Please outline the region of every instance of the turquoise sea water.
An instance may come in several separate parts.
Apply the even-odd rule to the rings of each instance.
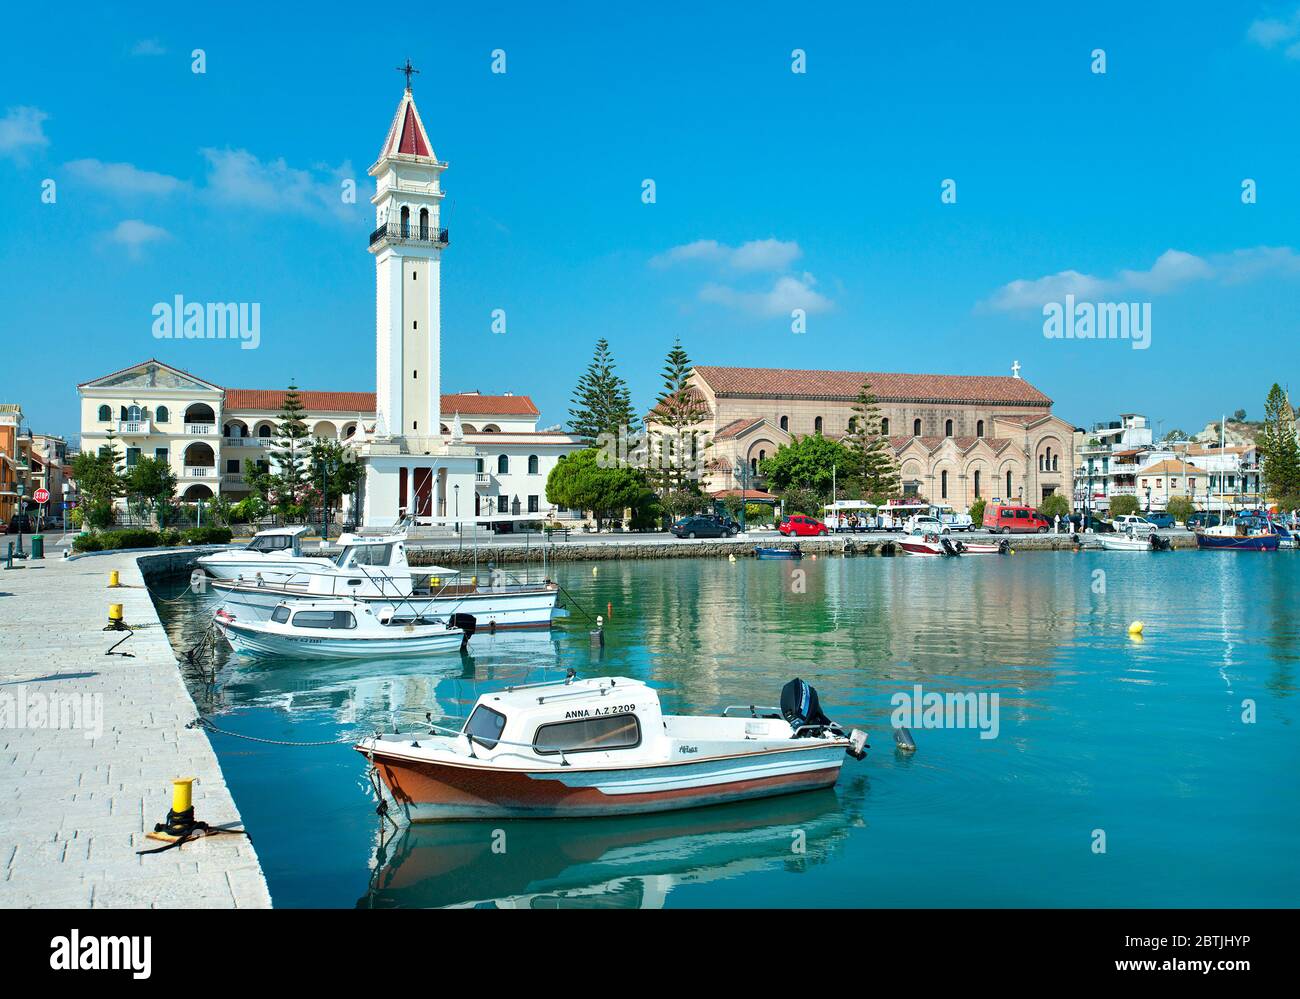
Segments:
[[[781,685],[796,674],[814,683],[831,717],[870,729],[872,750],[861,764],[848,759],[836,790],[642,818],[454,823],[380,834],[362,758],[347,746],[308,748],[267,745],[214,734],[213,743],[279,906],[435,906],[461,904],[538,906],[1295,906],[1300,898],[1297,665],[1300,654],[1300,554],[1084,552],[948,559],[824,558],[801,562],[679,560],[561,565],[555,575],[585,609],[609,613],[605,648],[593,647],[580,613],[550,634],[478,635],[470,656],[318,665],[223,661],[212,685],[190,675],[196,699],[222,728],[268,739],[312,742],[418,725],[426,713],[462,717],[481,692],[572,666],[582,675],[628,675],[658,686],[667,711],[710,713],[734,703],[776,704]],[[890,731],[891,696],[919,684],[927,692],[998,693],[998,738],[982,740],[975,729],[914,729],[915,755],[897,753]],[[212,604],[183,595],[159,605],[175,644],[185,647],[202,631]],[[1133,619],[1145,621],[1145,639],[1135,643],[1125,632]]]

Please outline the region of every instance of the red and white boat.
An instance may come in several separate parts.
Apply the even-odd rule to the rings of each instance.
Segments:
[[[655,689],[629,678],[574,679],[571,672],[566,680],[513,687],[480,696],[466,723],[458,730],[435,726],[423,733],[366,738],[355,746],[371,763],[398,806],[411,821],[505,817],[597,816],[656,812],[791,793],[835,785],[846,754],[861,760],[867,747],[865,731],[843,729],[822,715],[815,690],[801,680],[791,681],[782,691],[782,707],[732,707],[713,717],[664,715]]]
[[[905,555],[928,557],[954,557],[979,554],[1005,554],[1009,552],[1009,543],[1005,540],[993,542],[972,542],[930,533],[905,537],[898,542],[899,547]]]

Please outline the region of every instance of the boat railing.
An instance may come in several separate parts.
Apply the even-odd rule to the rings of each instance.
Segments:
[[[750,717],[757,718],[761,716],[756,712],[774,712],[779,716],[781,712],[779,707],[774,706],[752,705],[729,705],[722,711],[722,717],[730,717],[733,710],[738,711],[746,711],[750,712]]]
[[[512,741],[493,737],[480,737],[460,729],[454,729],[428,721],[430,733],[465,737],[469,745],[471,758],[476,758],[473,749],[476,741],[487,749],[495,749],[498,745],[530,750],[545,760],[547,755],[554,753],[558,756],[560,766],[569,767],[565,749],[546,747],[546,755],[542,755],[542,749],[537,744]]]

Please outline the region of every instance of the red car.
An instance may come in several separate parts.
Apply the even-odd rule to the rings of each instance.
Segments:
[[[778,529],[779,533],[787,537],[796,536],[828,536],[828,528],[823,522],[801,514],[795,514],[783,517]]]

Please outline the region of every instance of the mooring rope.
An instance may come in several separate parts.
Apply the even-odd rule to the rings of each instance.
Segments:
[[[589,623],[596,624],[595,619],[585,611],[574,596],[561,584],[557,580],[556,585],[560,592],[566,596],[575,608],[584,615]]]
[[[353,743],[357,741],[356,737],[352,736],[332,740],[312,741],[297,741],[269,739],[226,730],[215,725],[209,720],[201,716],[186,725],[186,728],[201,727],[218,734],[263,744],[296,747],[320,747]]]

